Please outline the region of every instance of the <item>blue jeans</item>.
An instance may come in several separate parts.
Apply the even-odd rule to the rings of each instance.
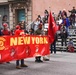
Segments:
[[[55,54],[56,52],[56,43],[55,41],[52,45],[51,43],[51,53],[53,53],[53,50]]]
[[[69,27],[66,27],[67,35],[67,36],[71,35],[69,33]]]
[[[24,65],[24,59],[20,59],[22,60],[16,60],[16,66],[19,66],[19,61],[21,61],[21,65]]]

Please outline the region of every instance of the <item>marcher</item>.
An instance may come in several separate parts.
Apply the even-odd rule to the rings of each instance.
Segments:
[[[1,27],[0,29],[0,36],[2,36]]]
[[[52,54],[54,50],[54,54],[56,54],[56,46],[57,36],[57,32],[54,37],[54,40],[52,44],[51,45],[51,52]]]
[[[38,28],[35,32],[34,34],[37,35],[42,35],[43,34],[42,31],[43,33],[42,28],[42,24],[39,24]],[[35,59],[36,59],[35,62],[44,62],[41,60],[41,56],[36,56]]]
[[[43,27],[44,31],[43,30],[43,35],[48,35],[48,24],[47,19]],[[46,55],[44,56],[43,57],[44,62],[45,61],[49,61],[49,59],[50,55]]]
[[[2,36],[2,33],[0,28],[0,36]],[[1,61],[0,64],[2,64]]]
[[[18,25],[16,26],[15,35],[17,36],[21,36],[25,34],[24,29],[23,31],[23,26]],[[21,67],[27,67],[28,67],[28,66],[24,64],[24,59],[21,59],[21,66],[19,64],[19,60],[16,61],[16,67],[17,69],[21,69]]]
[[[2,35],[11,35],[11,33],[9,29],[8,30],[8,25],[9,24],[5,23],[3,25],[3,30],[1,31],[2,33]]]
[[[1,30],[1,34],[2,36],[6,36],[11,35],[11,33],[9,29],[8,28],[8,24],[7,23],[3,23],[3,30]],[[9,63],[11,62],[6,62]]]
[[[29,33],[30,35],[34,35],[34,29],[31,28],[29,31]]]

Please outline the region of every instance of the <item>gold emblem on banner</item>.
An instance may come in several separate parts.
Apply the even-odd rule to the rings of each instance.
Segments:
[[[15,54],[16,53],[14,48],[12,48],[11,51],[11,53],[10,53],[13,58]]]
[[[31,50],[29,46],[28,46],[25,47],[26,55],[29,56],[31,52]]]
[[[0,37],[0,38],[0,50],[2,50],[6,47],[4,45],[5,39],[6,38]]]

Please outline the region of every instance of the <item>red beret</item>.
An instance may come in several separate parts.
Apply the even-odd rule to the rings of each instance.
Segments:
[[[7,23],[3,23],[3,26],[6,27],[9,25]]]
[[[20,25],[16,25],[16,29],[20,29]]]

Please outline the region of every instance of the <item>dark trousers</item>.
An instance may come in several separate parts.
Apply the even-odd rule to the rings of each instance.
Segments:
[[[21,65],[24,65],[24,59],[20,59],[22,60],[17,60],[16,62],[16,66],[19,66],[19,61],[21,61]]]
[[[64,44],[64,42],[66,47],[67,45],[67,39],[65,38],[61,38],[61,46],[65,45]]]
[[[52,45],[51,43],[51,53],[53,53],[53,50],[55,54],[56,52],[56,43],[55,41]]]
[[[38,61],[42,60],[41,59],[41,56],[39,56],[34,58]]]
[[[75,18],[76,17],[72,18],[72,24],[75,25]]]

